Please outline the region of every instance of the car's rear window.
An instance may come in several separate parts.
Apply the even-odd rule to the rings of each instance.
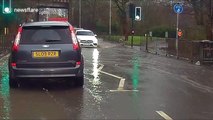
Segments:
[[[90,36],[94,36],[94,33],[90,31],[77,31],[76,35],[83,35]]]
[[[69,27],[59,27],[53,26],[55,27],[24,27],[21,36],[20,44],[63,44],[72,43],[70,29],[69,31]]]

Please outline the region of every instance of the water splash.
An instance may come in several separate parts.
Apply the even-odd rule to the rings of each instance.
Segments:
[[[99,92],[101,92],[99,89],[102,82],[101,82],[99,77],[100,73],[98,68],[99,64],[99,52],[96,48],[95,50],[94,48],[92,56],[92,61],[93,67],[91,75],[93,76],[93,79],[90,79],[90,83],[92,83],[92,88],[91,92],[93,96],[97,101],[98,102],[102,101],[102,96],[99,95]]]
[[[94,85],[98,85],[101,84],[99,76],[99,69],[98,68],[99,62],[98,58],[99,60],[99,51],[96,49],[94,49],[93,52],[93,57],[92,55],[93,61],[93,74],[92,72],[93,78],[94,76],[93,83]]]

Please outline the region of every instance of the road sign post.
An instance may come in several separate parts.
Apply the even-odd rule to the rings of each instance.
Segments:
[[[177,14],[177,18],[176,31],[176,53],[177,59],[179,55],[178,44],[178,38],[179,24],[179,14],[183,12],[183,6],[179,3],[178,3],[174,5],[173,9],[176,14]]]
[[[133,40],[134,30],[134,26],[135,12],[135,4],[131,3],[129,5],[129,16],[131,19],[131,37],[132,35],[131,40],[131,48],[133,48]]]
[[[133,42],[134,30],[134,21],[132,17],[132,25],[131,36],[132,34],[131,41],[131,48],[133,48]]]

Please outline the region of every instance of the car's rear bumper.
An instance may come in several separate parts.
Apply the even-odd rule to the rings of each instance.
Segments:
[[[96,43],[80,43],[81,47],[97,47],[99,45]]]
[[[28,68],[20,68],[12,67],[10,71],[11,77],[14,78],[52,78],[69,77],[74,77],[83,76],[83,69],[79,64],[78,66],[70,68],[34,68],[36,69]]]

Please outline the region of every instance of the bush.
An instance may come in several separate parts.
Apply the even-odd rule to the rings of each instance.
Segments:
[[[165,36],[165,32],[168,32],[168,37],[171,38],[175,38],[176,36],[176,30],[173,28],[162,26],[157,26],[159,27],[155,27],[148,30],[150,31],[147,31],[148,34],[151,30],[152,32],[152,36],[155,37],[160,37],[164,38]]]

